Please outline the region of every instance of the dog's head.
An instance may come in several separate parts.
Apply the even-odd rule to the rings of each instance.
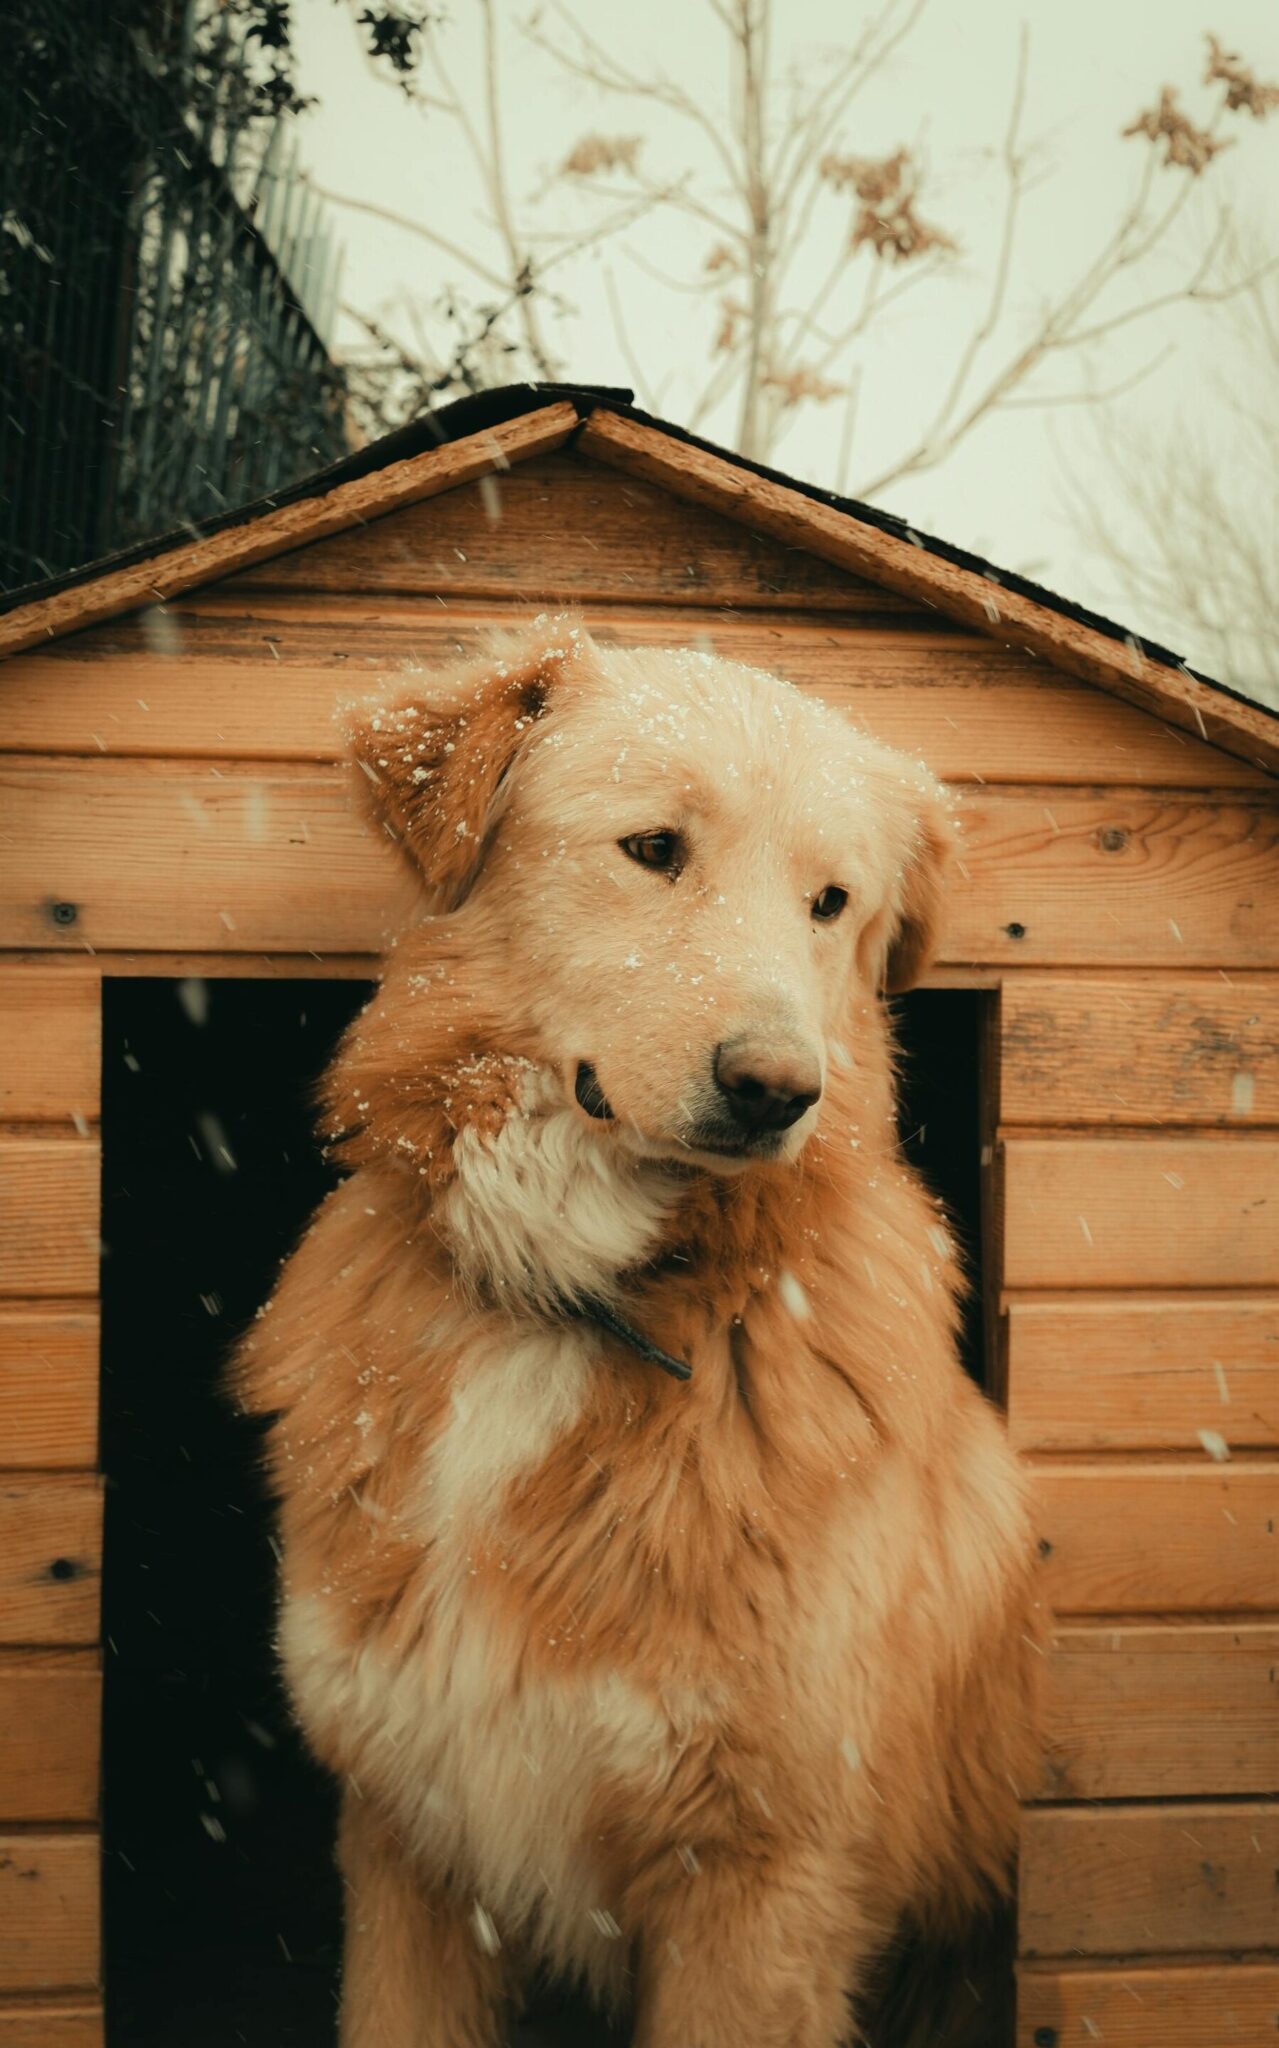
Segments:
[[[830,1059],[851,1001],[911,985],[933,947],[951,830],[941,790],[918,764],[864,736],[842,717],[774,676],[698,652],[600,650],[572,620],[556,620],[441,685],[363,716],[353,746],[377,808],[424,873],[442,913],[456,918],[501,984],[524,1049],[559,1075],[565,1098],[635,1153],[730,1169],[752,1160],[793,1158],[815,1125]]]

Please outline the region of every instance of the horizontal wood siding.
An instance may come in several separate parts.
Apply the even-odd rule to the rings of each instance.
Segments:
[[[49,943],[65,932],[68,946],[242,951],[375,952],[410,912],[418,893],[405,861],[355,813],[348,777],[336,768],[179,768],[166,763],[56,761],[13,765],[0,782],[19,833],[19,849],[6,866],[0,897],[0,941],[16,945]],[[75,905],[75,926],[54,923],[52,905],[60,901]]]
[[[1044,1563],[1044,1598],[1058,1614],[1222,1613],[1273,1610],[1279,1590],[1279,1461],[1218,1464],[1203,1456],[1199,1462],[1107,1461],[1103,1463],[1048,1462],[1033,1468],[1033,1487]]]
[[[472,655],[490,632],[527,623],[527,607],[469,602],[223,593],[216,589],[176,605],[131,616],[0,664],[0,705],[6,749],[24,752],[333,760],[341,750],[340,706],[365,694],[413,687],[414,675]],[[828,615],[758,612],[708,614],[695,606],[587,606],[585,623],[601,645],[638,648],[691,647],[780,673],[956,782],[1268,788],[1267,776],[1103,693],[1062,677],[1030,657],[939,621],[924,626]]]
[[[702,606],[786,606],[894,614],[918,609],[884,588],[830,566],[804,550],[754,535],[735,522],[687,505],[655,486],[618,477],[597,465],[563,452],[523,461],[502,477],[466,487],[243,572],[221,585],[228,596],[269,588],[381,596],[404,594],[508,598],[534,611],[562,603],[662,600]]]
[[[1075,1451],[1202,1450],[1201,1431],[1217,1434],[1233,1449],[1279,1447],[1279,1294],[1132,1296],[1101,1293],[1058,1296],[1016,1295],[1007,1304],[1008,1429],[1022,1450]]]
[[[101,1662],[96,1650],[65,1652],[35,1650],[0,1653],[0,1822],[91,1822],[97,1817],[101,1700]]]
[[[1034,1136],[1009,1133],[1002,1145],[1004,1201],[1004,1283],[1007,1288],[1208,1288],[1279,1286],[1279,1136]]]
[[[1020,978],[1006,986],[1002,999],[1000,1118],[1005,1125],[1279,1125],[1279,977],[1187,980],[1171,976],[1143,981]]]
[[[101,1481],[93,1475],[48,1473],[36,1475],[0,1473],[0,1645],[94,1645],[98,1640],[102,1534]]]
[[[952,889],[943,957],[1022,965],[1051,964],[1258,967],[1279,963],[1279,813],[1270,801],[1211,802],[1162,793],[1115,790],[1093,797],[1044,791],[1017,794],[988,790],[966,796],[960,814],[964,835],[961,860],[968,884]]]
[[[1017,2048],[1087,2048],[1099,2042],[1107,2048],[1271,2048],[1279,2031],[1279,1963],[1118,1964],[1104,1969],[1026,1965],[1019,1971]]]
[[[0,1467],[90,1467],[97,1461],[99,1330],[97,1309],[88,1305],[75,1308],[38,1304],[18,1306],[0,1305]]]
[[[104,2010],[98,2001],[76,1996],[70,2001],[61,1997],[51,2000],[40,1998],[11,2001],[0,1999],[0,2048],[104,2048]]]
[[[10,819],[15,844],[0,881],[0,944],[17,947],[247,951],[373,952],[409,914],[417,894],[406,863],[358,814],[346,772],[325,766],[12,757],[0,764],[0,798]],[[943,962],[1055,962],[1246,966],[1279,950],[1279,856],[1279,841],[1262,810],[1247,798],[1219,802],[982,790],[963,804],[964,848],[950,893]],[[1160,881],[1132,879],[1102,845],[1115,819],[1126,819],[1156,843]]]
[[[1202,1953],[1279,1946],[1279,1888],[1274,1879],[1279,1856],[1279,1806],[1269,1803],[1214,1804],[1192,1803],[1161,1806],[1027,1808],[1022,1819],[1019,1900],[1022,1947],[1026,1957],[1047,1956]]]
[[[1048,1664],[1047,1706],[1048,1753],[1043,1796],[1055,1800],[1217,1797],[1279,1794],[1279,1624],[1267,1623],[1060,1625],[1055,1632]]]
[[[99,1975],[99,1849],[96,1835],[88,1833],[0,1833],[0,1992],[30,1992],[95,1986]]]
[[[94,1296],[98,1287],[100,1150],[96,1137],[14,1137],[0,1132],[0,1296]]]
[[[72,975],[53,969],[0,967],[0,1119],[18,1121],[45,1120],[93,1122],[99,1110],[101,1053],[99,977],[90,971]],[[3,718],[3,671],[0,667],[0,724]]]

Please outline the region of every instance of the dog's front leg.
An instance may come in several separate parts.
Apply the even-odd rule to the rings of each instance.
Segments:
[[[703,1860],[697,1872],[658,1899],[641,1947],[636,2048],[822,2048],[837,2048],[849,2037],[849,1995],[867,1940],[859,1937],[859,1914],[835,1859],[808,1854],[790,1861]]]
[[[401,1846],[375,1810],[348,1790],[343,1799],[338,1855],[346,1891],[340,2048],[498,2048],[505,1986],[500,1957],[485,1953],[463,1911],[440,1894],[428,1892]]]

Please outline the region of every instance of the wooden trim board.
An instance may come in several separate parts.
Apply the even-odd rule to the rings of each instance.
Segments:
[[[1097,684],[1240,758],[1273,771],[1279,769],[1279,727],[1273,714],[1143,655],[1134,644],[1114,639],[1005,587],[827,505],[632,420],[601,410],[586,421],[574,445],[586,455],[662,485],[676,494],[737,519],[749,527],[816,553],[857,575],[881,582],[902,595],[929,604],[990,636],[1027,649],[1085,681]]]
[[[576,430],[580,418],[572,403],[558,402],[314,496],[255,517],[213,535],[85,581],[0,617],[0,657],[181,593],[203,583],[386,514],[524,459],[562,446]]]

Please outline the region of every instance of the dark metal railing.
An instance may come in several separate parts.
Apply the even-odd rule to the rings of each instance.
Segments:
[[[216,90],[217,68],[243,59],[226,41],[203,54],[216,88],[195,115],[180,93],[194,10],[188,7],[177,56],[164,62],[120,27],[104,28],[90,63],[52,35],[0,75],[0,588],[17,586],[232,508],[330,461],[347,447],[344,387],[325,344],[336,301],[338,261],[333,239],[283,142],[287,119],[264,120],[241,95],[224,117]]]

